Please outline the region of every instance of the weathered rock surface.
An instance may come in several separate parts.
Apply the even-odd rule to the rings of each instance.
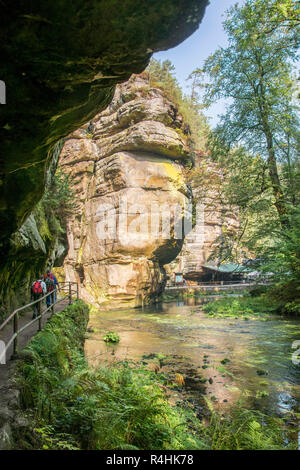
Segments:
[[[177,256],[184,242],[177,231],[184,218],[180,208],[191,200],[191,194],[183,178],[182,163],[187,161],[189,155],[185,138],[177,130],[184,125],[173,103],[168,100],[160,89],[150,87],[146,76],[136,76],[123,85],[117,87],[113,101],[105,111],[97,115],[89,124],[73,133],[65,143],[60,159],[62,170],[70,174],[77,205],[77,209],[68,222],[69,251],[64,265],[67,280],[80,282],[81,296],[84,300],[110,308],[141,305],[155,299],[164,286],[164,266]],[[170,213],[170,233],[163,232],[160,223]],[[111,231],[108,237],[107,232],[109,227]]]
[[[54,2],[47,0],[37,2],[16,0],[12,8],[10,2],[1,1],[0,30],[1,79],[6,85],[6,105],[1,105],[0,126],[1,155],[0,162],[0,262],[5,264],[9,250],[9,237],[24,223],[43,193],[49,169],[55,161],[54,147],[57,142],[80,126],[109,104],[116,84],[126,81],[132,73],[139,73],[144,70],[153,52],[177,45],[196,30],[203,16],[208,0],[151,0],[95,0],[88,2],[80,0]]]
[[[29,303],[29,292],[28,287],[39,270],[43,269],[45,260],[47,257],[47,249],[38,229],[35,218],[32,214],[22,226],[19,231],[16,232],[11,239],[11,245],[6,264],[2,265],[2,270],[1,274],[2,280],[0,288],[0,318],[4,317],[15,309],[20,306],[20,301],[24,303],[24,294],[26,295],[25,298]]]
[[[230,231],[234,233],[239,229],[239,216],[237,208],[232,208],[225,206],[222,200],[222,196],[221,187],[216,188],[214,181],[216,177],[222,181],[222,176],[219,169],[209,156],[195,152],[194,156],[195,162],[195,168],[205,164],[207,179],[205,190],[192,183],[192,188],[195,199],[199,198],[199,202],[197,206],[197,222],[185,239],[182,250],[178,256],[168,267],[168,275],[173,279],[173,273],[180,272],[184,274],[186,279],[198,279],[199,274],[204,274],[203,265],[218,262],[218,256],[224,244],[224,230],[227,230],[227,237]],[[197,193],[201,192],[201,198]]]
[[[6,257],[6,263],[2,264],[0,274],[0,320],[4,318],[16,308],[30,302],[30,287],[33,281],[50,266],[61,266],[66,255],[68,247],[65,234],[59,233],[58,237],[44,235],[41,225],[47,223],[46,219],[37,221],[35,212],[28,218],[18,231],[14,233],[10,240],[10,248]]]
[[[10,450],[14,448],[14,434],[20,430],[17,428],[23,427],[27,424],[20,414],[20,392],[15,384],[13,380],[16,369],[17,361],[13,361],[7,366],[0,365],[0,450]],[[5,370],[1,369],[5,367]]]

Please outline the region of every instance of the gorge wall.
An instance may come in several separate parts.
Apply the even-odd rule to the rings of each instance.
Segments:
[[[168,267],[168,276],[173,279],[175,272],[182,272],[187,280],[196,280],[205,273],[203,267],[207,264],[218,264],[222,250],[225,250],[225,244],[230,238],[231,234],[235,234],[239,229],[240,224],[238,211],[237,207],[232,207],[224,203],[222,191],[222,185],[224,177],[222,170],[208,155],[202,152],[194,152],[194,156],[195,168],[201,169],[202,173],[203,184],[196,181],[191,181],[191,187],[194,195],[195,205],[197,201],[197,222],[185,239],[182,249],[178,256]]]
[[[63,140],[68,134],[78,128],[106,107],[112,99],[116,84],[128,80],[132,73],[140,73],[145,69],[153,52],[176,46],[196,30],[203,17],[208,0],[163,0],[138,0],[95,0],[88,2],[81,0],[55,2],[48,0],[37,2],[16,0],[13,7],[7,2],[1,2],[0,29],[0,45],[1,61],[0,80],[6,84],[6,105],[1,105],[0,124],[0,308],[4,316],[12,307],[20,305],[17,300],[14,305],[18,291],[24,303],[24,293],[27,301],[30,281],[44,269],[53,247],[48,248],[37,234],[36,223],[32,217],[33,209],[41,198],[55,171]]]
[[[81,0],[55,2],[48,0],[37,2],[17,0],[12,8],[9,2],[1,2],[0,29],[1,80],[6,83],[6,104],[1,106],[0,125],[1,156],[0,161],[0,246],[1,262],[5,262],[9,244],[9,238],[25,221],[42,195],[47,181],[51,175],[51,166],[56,166],[55,146],[59,140],[82,125],[110,103],[116,84],[128,80],[132,73],[140,73],[145,69],[153,52],[174,47],[196,30],[203,16],[208,0],[151,0],[93,0],[89,2]]]
[[[183,165],[189,161],[189,155],[182,117],[175,106],[159,88],[151,88],[146,73],[142,76],[133,76],[127,83],[118,86],[111,104],[88,124],[70,135],[62,151],[59,164],[62,170],[70,175],[76,208],[67,223],[69,250],[64,265],[66,280],[77,281],[80,286],[80,294],[83,300],[109,308],[137,306],[148,303],[155,299],[163,289],[165,281],[164,265],[170,263],[180,252],[183,242],[180,232],[184,216],[181,208],[191,203],[192,195],[183,177]],[[108,228],[113,231],[107,237]],[[166,219],[166,227],[161,227]]]

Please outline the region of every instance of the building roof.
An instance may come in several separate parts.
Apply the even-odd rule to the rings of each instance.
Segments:
[[[254,269],[250,269],[242,265],[241,265],[234,263],[229,263],[227,264],[220,264],[219,266],[215,265],[207,264],[203,266],[204,268],[218,272],[223,273],[241,273],[250,272]]]

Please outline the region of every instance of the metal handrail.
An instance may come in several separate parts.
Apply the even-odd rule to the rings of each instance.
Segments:
[[[166,289],[179,287],[186,288],[208,287],[218,286],[222,287],[223,286],[241,286],[246,285],[244,286],[255,285],[265,285],[271,283],[271,281],[265,280],[267,281],[263,281],[257,282],[257,280],[245,280],[243,281],[221,281],[201,282],[197,282],[199,283],[193,285],[185,284],[180,283],[176,284],[174,282],[171,284],[167,284]]]
[[[201,282],[201,281],[194,285],[185,284],[179,283],[177,284],[173,282],[173,286],[180,285],[188,287],[193,287],[209,285],[234,285],[255,283],[255,281],[253,280],[246,280],[242,281],[213,281]]]
[[[54,314],[54,305],[58,304],[64,300],[68,297],[68,301],[70,306],[72,303],[72,294],[76,294],[77,301],[79,298],[79,290],[77,282],[59,282],[60,288],[55,288],[38,299],[14,310],[5,320],[0,326],[0,331],[13,320],[13,334],[6,345],[4,349],[0,355],[0,364],[3,357],[6,353],[12,342],[14,343],[13,354],[16,357],[18,353],[18,336],[27,328],[37,321],[39,321],[39,326],[38,331],[42,330],[42,318],[50,309]],[[19,314],[21,311],[41,302],[48,297],[61,290],[64,292],[64,288],[67,288],[66,297],[53,301],[53,303],[39,314],[36,318],[32,319],[29,323],[27,323],[20,328],[18,327],[19,319]],[[72,285],[76,285],[76,289],[72,289]]]

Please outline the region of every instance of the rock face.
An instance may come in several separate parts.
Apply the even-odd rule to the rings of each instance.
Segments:
[[[0,127],[1,154],[0,163],[0,261],[6,263],[9,247],[9,238],[25,221],[42,195],[51,164],[55,162],[55,146],[58,141],[79,127],[108,105],[113,95],[115,85],[125,81],[134,73],[143,72],[153,52],[173,47],[182,41],[196,30],[204,14],[208,0],[150,0],[73,0],[61,0],[57,2],[46,0],[35,2],[25,0],[14,2],[13,9],[7,1],[1,2],[0,32],[1,80],[6,84],[6,105],[1,104]]]
[[[6,260],[6,264],[2,264],[1,276],[2,282],[0,286],[0,321],[16,308],[30,302],[30,286],[34,279],[45,271],[47,266],[61,265],[67,252],[67,244],[62,234],[57,238],[50,240],[41,236],[40,229],[40,225],[32,214],[21,227],[11,238],[10,243],[10,250]]]
[[[168,100],[160,89],[151,88],[145,75],[132,77],[126,84],[117,87],[114,99],[107,109],[96,116],[89,124],[73,133],[65,143],[59,163],[63,170],[70,174],[77,205],[77,209],[68,222],[68,236],[69,250],[64,266],[67,280],[79,281],[82,299],[109,308],[141,305],[155,299],[164,286],[165,278],[163,266],[175,258],[182,247],[183,239],[180,232],[184,215],[181,209],[191,201],[191,193],[183,178],[182,165],[188,161],[189,155],[184,135],[180,130],[183,126],[182,118],[173,103]]]

